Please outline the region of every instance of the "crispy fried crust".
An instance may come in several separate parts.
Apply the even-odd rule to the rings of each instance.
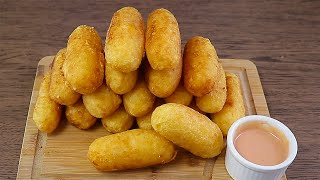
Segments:
[[[220,128],[224,136],[227,136],[228,131],[231,126],[234,122],[240,118],[245,116],[245,108],[241,91],[240,83],[238,78],[235,74],[226,72],[226,79],[227,95],[226,102],[222,110],[216,113],[212,114],[211,113],[211,118]]]
[[[209,39],[197,36],[190,39],[185,46],[183,58],[184,64],[183,70],[184,76],[184,85],[189,92],[195,96],[200,97],[212,91],[214,87],[214,83],[218,81],[218,57],[214,48]]]
[[[61,117],[62,110],[62,106],[51,99],[49,95],[49,91],[51,71],[49,71],[44,77],[44,78],[40,86],[39,93],[35,106],[33,113],[33,119],[38,129],[43,132],[50,133],[54,131],[57,127],[60,121]]]
[[[51,77],[49,95],[50,93],[50,98],[56,102],[62,105],[70,105],[76,103],[81,96],[81,95],[73,90],[72,89],[66,80],[63,73],[62,69],[65,59],[66,48],[64,48],[59,51],[56,55],[53,62]]]
[[[145,115],[152,110],[156,97],[150,92],[146,84],[143,79],[139,79],[134,88],[129,92],[123,95],[123,103],[125,108],[127,112],[133,116],[138,117],[144,116]]]
[[[80,129],[87,129],[91,127],[95,124],[96,120],[96,118],[90,114],[88,110],[85,107],[82,101],[82,99],[79,99],[78,102],[72,105],[66,106],[66,112],[65,110],[66,117],[69,123]]]
[[[136,83],[138,76],[138,70],[132,71],[128,73],[126,73],[113,69],[110,65],[106,64],[105,75],[106,79],[106,83],[115,93],[119,94],[123,94],[127,93],[133,89]]]
[[[207,117],[188,107],[180,104],[171,103],[167,103],[156,108],[153,113],[151,119],[151,123],[154,130],[175,144],[189,151],[193,154],[199,156],[203,158],[209,158],[214,157],[220,154],[223,147],[223,136],[218,126],[214,123]]]
[[[151,123],[151,116],[155,108],[165,103],[165,101],[163,99],[157,98],[154,104],[154,106],[153,110],[149,112],[149,113],[141,117],[137,117],[136,120],[138,125],[140,129],[144,129],[153,130]]]
[[[169,11],[165,9],[157,9],[150,14],[147,21],[146,36],[146,40],[145,44],[146,52],[148,59],[152,68],[156,70],[171,69],[175,68],[179,64],[181,57],[181,40],[179,28],[178,23],[173,14]]]
[[[124,107],[119,107],[114,113],[109,116],[102,118],[101,121],[103,125],[106,130],[112,133],[119,133],[127,130],[130,129],[134,121],[134,117],[129,114],[125,111]]]
[[[178,86],[181,78],[182,70],[182,60],[180,60],[179,64],[174,68],[173,69],[155,70],[151,68],[148,62],[144,63],[146,64],[146,73],[145,75],[146,81],[148,85],[149,90],[156,96],[162,98],[170,96],[175,90]]]
[[[151,123],[151,116],[153,111],[152,111],[147,114],[141,117],[137,117],[136,120],[139,127],[141,129],[153,130]]]
[[[104,73],[104,64],[105,62],[103,54],[97,45],[102,41],[93,27],[83,25],[76,28],[70,36],[68,42],[65,61],[63,65],[63,71],[66,81],[69,83],[73,90],[81,94],[89,94],[93,92],[103,83]]]
[[[144,24],[143,19],[139,11],[132,7],[124,7],[116,12],[113,16],[107,33],[105,47],[105,51],[106,63],[110,65],[113,68],[119,71],[128,73],[129,72],[137,70],[141,62],[142,58],[144,54]]]
[[[82,95],[83,102],[86,108],[90,113],[92,115],[98,118],[101,118],[106,117],[110,115],[118,109],[122,101],[120,96],[116,94],[108,87],[104,84],[103,84],[93,93],[86,95]]]
[[[169,96],[165,98],[165,101],[168,103],[174,103],[183,104],[181,105],[189,106],[193,98],[193,95],[186,90],[185,87],[181,84],[179,84],[179,85],[173,93]]]
[[[87,155],[89,160],[98,170],[105,171],[113,171],[129,169],[133,169],[145,167],[158,164],[164,164],[169,162],[174,159],[177,153],[172,143],[152,130],[135,129],[103,137],[97,139],[89,146],[89,150]]]
[[[81,44],[85,44],[95,49],[99,52],[102,52],[102,46],[101,39],[97,31],[92,27],[84,25],[80,25],[73,31],[69,37],[68,41],[68,45],[69,45],[76,42]]]
[[[225,73],[221,64],[219,62],[218,67],[219,65],[218,71],[218,75],[217,79],[218,79],[214,86],[213,90],[209,93],[201,97],[196,97],[196,103],[199,108],[200,109],[205,112],[209,113],[213,113],[218,112],[222,109],[226,101],[227,92],[226,91],[226,80]]]

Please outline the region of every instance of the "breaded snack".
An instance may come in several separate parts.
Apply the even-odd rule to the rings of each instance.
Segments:
[[[85,25],[80,25],[71,33],[68,40],[68,44],[77,42],[78,43],[85,44],[95,49],[100,52],[103,52],[102,46],[101,39],[98,32],[92,27]]]
[[[126,111],[131,115],[136,117],[140,117],[145,115],[152,110],[156,97],[150,92],[146,84],[143,79],[139,79],[134,88],[129,92],[123,95],[123,103]]]
[[[94,125],[96,121],[96,118],[90,114],[88,110],[85,107],[82,101],[82,99],[79,99],[78,102],[72,105],[66,106],[66,112],[65,110],[66,117],[69,123],[80,129],[88,129]]]
[[[143,18],[137,9],[130,7],[124,7],[116,12],[113,16],[106,36],[105,53],[106,63],[116,70],[127,73],[133,71],[137,70],[141,62],[142,58],[144,54],[144,45],[145,41],[144,32],[144,25]]]
[[[204,115],[208,114],[200,109],[199,108],[196,104],[196,102],[194,98],[191,103],[190,102],[189,107],[198,112]]]
[[[33,113],[33,119],[38,129],[43,132],[50,133],[54,131],[57,127],[60,121],[61,117],[62,110],[62,106],[51,99],[49,95],[50,81],[51,71],[47,72],[49,73],[46,73],[40,86],[39,93],[35,106]]]
[[[98,118],[101,118],[106,117],[110,115],[118,109],[122,101],[120,96],[116,94],[108,87],[104,84],[103,84],[93,93],[86,95],[82,95],[83,102],[86,108],[90,113],[92,115]]]
[[[178,86],[181,78],[182,70],[182,60],[180,60],[179,64],[174,68],[173,69],[155,70],[151,68],[148,62],[145,63],[146,67],[146,71],[145,78],[148,85],[149,90],[156,96],[162,98],[170,96],[175,90]]]
[[[154,104],[154,107],[152,111],[151,111],[147,114],[141,117],[137,117],[136,120],[138,125],[140,129],[146,129],[153,130],[151,123],[151,116],[155,108],[165,103],[165,101],[163,99],[157,98]]]
[[[65,58],[66,48],[59,50],[54,59],[52,68],[50,86],[49,94],[51,99],[58,103],[62,105],[70,105],[76,103],[81,96],[80,94],[72,90],[72,89],[68,83],[65,79],[62,69]]]
[[[97,139],[89,146],[89,150],[87,155],[89,160],[98,170],[105,171],[113,171],[140,168],[158,164],[164,164],[169,162],[174,159],[177,153],[172,143],[152,130],[135,129],[103,137]]]
[[[240,83],[238,78],[235,74],[226,72],[226,76],[227,94],[226,102],[222,110],[216,113],[212,114],[211,115],[211,119],[218,125],[222,132],[224,136],[227,136],[228,131],[232,124],[237,120],[245,116],[245,108],[241,91]]]
[[[101,42],[100,38],[98,34],[93,27],[83,25],[76,28],[70,36],[68,41],[65,61],[63,65],[63,71],[65,79],[69,83],[73,90],[81,94],[89,94],[93,92],[103,83],[104,73],[104,64],[105,62],[103,54],[98,47]]]
[[[208,113],[212,113],[219,112],[223,107],[226,101],[227,92],[226,91],[226,80],[225,73],[221,64],[219,62],[218,64],[219,68],[218,69],[218,75],[217,79],[218,79],[214,86],[213,90],[209,93],[201,97],[196,97],[196,103],[199,108],[200,109]]]
[[[71,33],[68,40],[68,44],[70,43],[74,43],[79,44],[77,43],[84,44],[88,45],[93,48],[100,52],[103,52],[102,46],[101,39],[97,31],[92,27],[85,25],[80,25]]]
[[[150,112],[147,114],[141,117],[137,117],[136,120],[139,128],[142,129],[153,130],[151,123],[151,116],[153,112],[152,110],[151,112]]]
[[[218,57],[214,48],[209,39],[198,36],[195,36],[189,40],[185,46],[183,58],[184,64],[183,68],[184,84],[187,90],[195,96],[200,97],[205,95],[212,91],[216,82],[218,81]]]
[[[138,70],[132,71],[128,73],[126,73],[113,69],[110,65],[106,64],[105,75],[106,79],[106,83],[115,93],[119,94],[123,94],[127,93],[134,88],[135,85],[138,77]]]
[[[101,119],[101,121],[103,125],[106,130],[112,133],[119,133],[127,130],[130,129],[134,121],[134,117],[129,114],[125,111],[124,107],[120,107],[112,114],[108,116]]]
[[[179,85],[174,92],[174,93],[164,99],[168,103],[176,103],[181,104],[187,106],[190,104],[193,98],[193,95],[186,90],[184,86],[180,83]]]
[[[145,44],[146,52],[148,59],[152,68],[156,70],[171,69],[177,67],[181,60],[181,40],[179,28],[178,23],[173,14],[169,11],[165,9],[161,8],[153,11],[149,16],[147,21],[146,36],[146,40]]]
[[[180,104],[171,103],[167,103],[156,108],[153,113],[151,119],[151,123],[154,130],[175,144],[189,151],[193,154],[199,156],[203,158],[209,158],[214,157],[220,154],[223,147],[223,136],[218,126],[214,123],[207,117],[188,107]]]

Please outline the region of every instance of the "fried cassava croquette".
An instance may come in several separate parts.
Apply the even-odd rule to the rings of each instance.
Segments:
[[[144,30],[144,24],[143,19],[141,15],[138,10],[132,7],[124,7],[116,12],[113,16],[106,36],[105,53],[106,63],[116,70],[127,73],[133,71],[137,70],[141,62],[142,58],[144,54],[144,45],[145,41]]]
[[[66,112],[65,110],[66,118],[69,123],[80,129],[87,129],[91,127],[95,124],[96,120],[96,117],[92,116],[89,112],[85,107],[83,103],[81,98],[80,98],[77,103],[70,105],[66,106]]]
[[[60,121],[62,112],[62,106],[51,99],[49,94],[50,86],[51,71],[50,71],[46,73],[40,86],[38,97],[35,106],[33,113],[33,119],[38,129],[43,132],[50,133],[54,131],[57,127]]]
[[[152,110],[151,112],[150,112],[147,114],[141,117],[137,117],[136,120],[139,128],[142,129],[153,130],[151,123],[151,116],[153,112]]]
[[[226,91],[226,80],[225,73],[221,64],[219,62],[218,67],[219,65],[218,71],[218,75],[217,79],[218,79],[214,86],[213,90],[209,93],[205,95],[200,97],[196,97],[196,105],[203,111],[208,113],[212,113],[219,112],[223,107],[226,101],[227,92]]]
[[[104,75],[104,66],[105,60],[102,52],[99,48],[99,42],[101,45],[101,40],[98,34],[94,28],[86,25],[81,25],[74,30],[70,36],[68,41],[65,61],[63,65],[63,71],[65,79],[69,83],[73,90],[81,94],[88,94],[92,93],[103,83]]]
[[[128,73],[126,73],[113,69],[110,65],[106,64],[105,73],[106,83],[115,93],[119,94],[123,94],[127,93],[134,88],[135,85],[138,77],[138,70],[132,71]]]
[[[77,102],[81,96],[82,95],[78,93],[73,90],[72,89],[66,80],[63,73],[62,69],[65,58],[66,48],[59,50],[54,59],[52,68],[50,85],[50,89],[49,94],[50,94],[50,98],[56,102],[62,105],[69,105],[73,104]]]
[[[120,105],[122,101],[120,96],[116,94],[108,87],[104,84],[103,84],[93,93],[86,95],[82,95],[83,102],[86,108],[90,113],[92,115],[98,118],[101,118],[106,117],[110,115],[117,110]]]
[[[188,106],[189,106],[193,98],[193,95],[187,91],[183,85],[181,84],[179,84],[179,85],[174,92],[174,93],[164,99],[168,103],[175,103],[182,104]]]
[[[165,103],[165,101],[163,99],[157,98],[154,104],[153,110],[149,112],[149,113],[141,117],[137,117],[136,120],[139,128],[142,129],[146,129],[153,130],[151,123],[151,116],[155,108]]]
[[[146,67],[146,71],[145,78],[148,85],[149,90],[156,96],[162,98],[170,96],[175,90],[179,84],[181,78],[182,70],[182,61],[181,59],[179,63],[175,68],[171,69],[157,70],[152,69],[148,62],[145,62]]]
[[[186,106],[180,104],[172,103],[167,103],[156,108],[152,114],[151,121],[152,126],[154,130],[167,139],[171,141],[175,144],[189,151],[193,154],[200,157],[205,158],[209,158],[214,157],[220,154],[223,147],[223,136],[218,126],[214,123],[206,116]]]
[[[221,111],[217,112],[218,113],[211,114],[211,118],[220,128],[224,136],[227,136],[228,131],[231,126],[234,122],[240,118],[245,116],[245,108],[243,98],[242,96],[240,83],[238,78],[235,74],[227,72],[226,75],[226,79],[227,95],[226,102],[223,107]]]
[[[97,31],[92,27],[85,25],[80,25],[71,33],[68,40],[68,44],[72,43],[81,44],[85,44],[95,49],[99,52],[102,52],[102,44],[101,39]]]
[[[177,67],[181,60],[181,40],[180,33],[177,20],[171,12],[165,9],[161,8],[153,11],[149,16],[147,22],[145,47],[147,56],[149,61],[152,68],[156,70],[171,69]]]
[[[176,148],[185,152],[182,148],[196,156],[203,158],[212,158],[218,156],[225,147],[224,138],[227,134],[230,127],[234,122],[245,115],[245,106],[241,91],[241,85],[238,77],[232,73],[225,72],[214,47],[209,39],[199,36],[195,36],[188,40],[182,54],[181,45],[181,36],[177,19],[169,10],[162,8],[152,11],[149,15],[145,26],[143,18],[139,11],[132,7],[124,7],[114,13],[107,31],[104,48],[98,32],[94,28],[87,25],[79,25],[69,36],[66,48],[59,50],[55,57],[50,71],[46,73],[40,86],[38,97],[33,112],[33,119],[37,128],[42,132],[51,133],[58,127],[64,106],[65,106],[65,116],[71,128],[87,129],[94,126],[88,135],[84,134],[77,137],[81,138],[92,135],[100,137],[96,139],[90,144],[87,154],[87,158],[98,171],[120,171],[164,164],[174,160],[177,154]],[[101,132],[108,136],[99,136],[101,129],[95,125],[98,117],[106,131]],[[85,137],[82,144],[77,143],[79,147],[86,144]],[[79,151],[76,147],[72,152]],[[176,162],[173,167],[180,163]]]
[[[195,96],[200,97],[205,95],[212,91],[216,82],[217,82],[219,78],[218,71],[218,57],[214,48],[209,39],[198,36],[195,36],[189,40],[185,46],[184,51],[183,59],[184,63],[183,69],[184,83],[185,88],[191,93]]]
[[[134,117],[129,114],[125,111],[124,107],[120,107],[112,114],[108,116],[101,119],[101,121],[103,125],[106,130],[112,133],[119,133],[127,130],[130,129],[134,121]]]
[[[140,168],[160,164],[164,164],[169,162],[174,159],[177,153],[173,144],[157,133],[153,130],[135,129],[103,137],[97,139],[89,146],[89,150],[87,155],[92,164],[99,170],[104,171],[114,171]]]
[[[133,116],[138,117],[144,116],[145,115],[152,110],[154,102],[155,102],[156,98],[149,90],[143,78],[140,78],[133,89],[129,92],[123,95],[123,103],[126,111]]]

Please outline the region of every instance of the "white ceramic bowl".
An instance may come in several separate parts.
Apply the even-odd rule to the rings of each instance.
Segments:
[[[277,180],[281,178],[284,174],[288,166],[292,163],[295,158],[297,154],[297,143],[296,139],[294,135],[290,130],[290,129],[280,122],[272,118],[264,116],[258,115],[250,115],[252,116],[247,116],[240,119],[235,122],[231,127],[228,132],[227,139],[227,147],[225,159],[225,165],[228,172],[233,179],[238,180]],[[237,151],[234,145],[234,140],[236,133],[236,131],[240,125],[244,124],[252,121],[260,121],[265,122],[272,126],[276,128],[281,132],[282,132],[287,139],[289,143],[289,150],[287,159],[281,163],[273,166],[264,166],[255,164],[247,160],[240,155]]]

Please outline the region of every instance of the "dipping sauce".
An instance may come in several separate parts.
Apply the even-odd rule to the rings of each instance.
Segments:
[[[287,157],[289,148],[288,141],[282,133],[277,129],[264,122],[255,121],[253,122],[247,123],[238,128],[234,141],[234,144],[236,149],[242,157],[251,162],[260,165],[267,166],[271,166],[279,164],[284,161]]]

